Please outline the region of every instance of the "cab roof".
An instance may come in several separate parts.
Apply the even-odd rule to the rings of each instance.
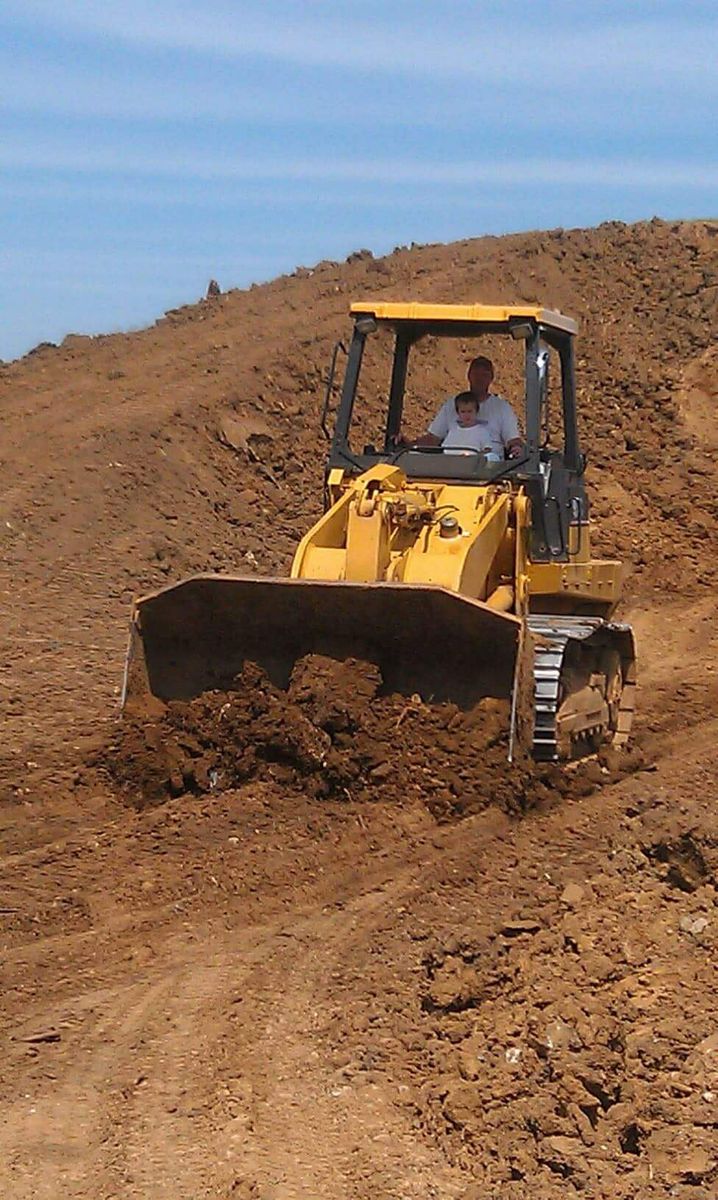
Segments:
[[[572,335],[577,333],[578,325],[575,320],[557,311],[547,309],[540,306],[523,304],[509,306],[476,304],[435,304],[416,302],[359,301],[351,305],[350,312],[353,317],[364,315],[373,316],[377,321],[394,324],[403,322],[450,323],[489,325],[505,324],[517,320],[531,320],[544,327]]]

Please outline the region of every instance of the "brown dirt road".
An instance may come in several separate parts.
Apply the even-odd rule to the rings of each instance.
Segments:
[[[402,250],[386,259],[328,265],[179,312],[139,335],[70,340],[0,369],[3,410],[2,616],[7,652],[0,671],[3,982],[0,1153],[1,1194],[13,1198],[238,1197],[244,1200],[553,1197],[705,1200],[717,1187],[718,1007],[715,1003],[718,857],[717,778],[716,425],[716,225],[648,223]],[[347,300],[367,294],[543,300],[580,316],[584,429],[602,546],[629,560],[626,615],[635,621],[641,654],[639,743],[647,766],[620,780],[597,772],[588,795],[550,793],[521,819],[492,806],[468,815],[433,810],[419,787],[398,795],[380,776],[360,799],[319,798],[271,771],[229,790],[178,798],[139,811],[86,764],[113,726],[131,594],[197,569],[283,570],[297,534],[318,510],[322,447],[314,429],[329,345],[342,330]],[[426,363],[426,394],[447,390],[444,370]]]

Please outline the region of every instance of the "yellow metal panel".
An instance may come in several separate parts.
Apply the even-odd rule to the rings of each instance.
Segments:
[[[302,562],[302,578],[315,580],[336,581],[344,578],[346,552],[344,548],[319,547],[310,545],[305,552]],[[300,577],[294,574],[294,578]]]
[[[575,596],[587,600],[596,600],[613,607],[620,597],[622,567],[619,562],[608,560],[593,560],[585,563],[530,563],[528,567],[530,593],[534,595]]]
[[[489,607],[496,611],[508,611],[513,608],[515,601],[515,592],[513,587],[509,584],[504,584],[498,586],[487,598],[486,602]]]
[[[530,580],[528,572],[528,554],[531,519],[530,514],[530,502],[522,490],[513,498],[515,537],[513,571],[514,575],[515,609],[516,614],[522,616],[528,612],[529,602]]]
[[[356,504],[349,506],[346,541],[345,579],[352,582],[374,582],[384,579],[390,561],[388,529],[382,510],[378,505],[369,515],[361,515]]]
[[[510,509],[509,497],[505,495],[499,498],[486,515],[473,536],[459,583],[458,590],[464,594],[481,599],[486,599],[489,576],[495,564],[501,546],[507,534]]]
[[[415,302],[360,301],[352,304],[350,310],[351,315],[371,314],[379,321],[395,322],[400,321],[433,321],[490,323],[505,323],[514,318],[532,319],[546,326],[575,335],[578,330],[577,322],[572,318],[554,310],[549,310],[537,305],[515,305],[509,306],[476,304],[431,304]]]
[[[496,498],[485,513],[462,517],[459,505],[455,514],[464,531],[454,538],[443,538],[437,526],[431,526],[422,551],[417,544],[410,553],[404,568],[403,577],[405,583],[427,583],[436,584],[476,599],[483,599],[486,593],[487,579],[507,530],[510,505],[509,497],[504,494]],[[487,498],[486,489],[482,489],[483,498]],[[445,495],[440,498],[445,504]]]
[[[313,577],[313,572],[307,567],[307,556],[311,550],[316,565],[316,551],[325,548],[331,549],[345,546],[345,539],[348,507],[353,493],[348,489],[304,536],[296,549],[290,574],[290,578],[304,578]],[[320,572],[320,578],[326,578],[324,574]]]

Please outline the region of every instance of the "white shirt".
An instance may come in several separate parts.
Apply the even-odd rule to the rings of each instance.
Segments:
[[[463,426],[456,424],[451,427],[441,444],[443,448],[472,449],[485,453],[490,460],[498,460],[499,456],[494,452],[490,441],[487,422],[479,422],[470,426]]]
[[[471,433],[482,442],[478,449],[487,447],[502,460],[506,445],[512,440],[520,437],[517,418],[510,404],[499,395],[490,393],[479,406],[477,425],[466,428],[459,426],[457,417],[454,397],[447,399],[429,426],[429,432],[440,439],[443,445],[446,437],[452,431],[452,445],[474,446],[474,441],[455,441],[453,430],[457,428],[462,436]]]

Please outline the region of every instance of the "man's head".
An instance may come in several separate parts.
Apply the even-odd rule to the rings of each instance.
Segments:
[[[473,359],[469,365],[467,375],[471,393],[477,396],[480,401],[486,397],[494,377],[493,365],[490,359],[484,356],[478,356]]]
[[[473,391],[466,391],[458,394],[455,398],[455,406],[458,424],[463,428],[472,426],[477,423],[479,401],[476,395]]]

